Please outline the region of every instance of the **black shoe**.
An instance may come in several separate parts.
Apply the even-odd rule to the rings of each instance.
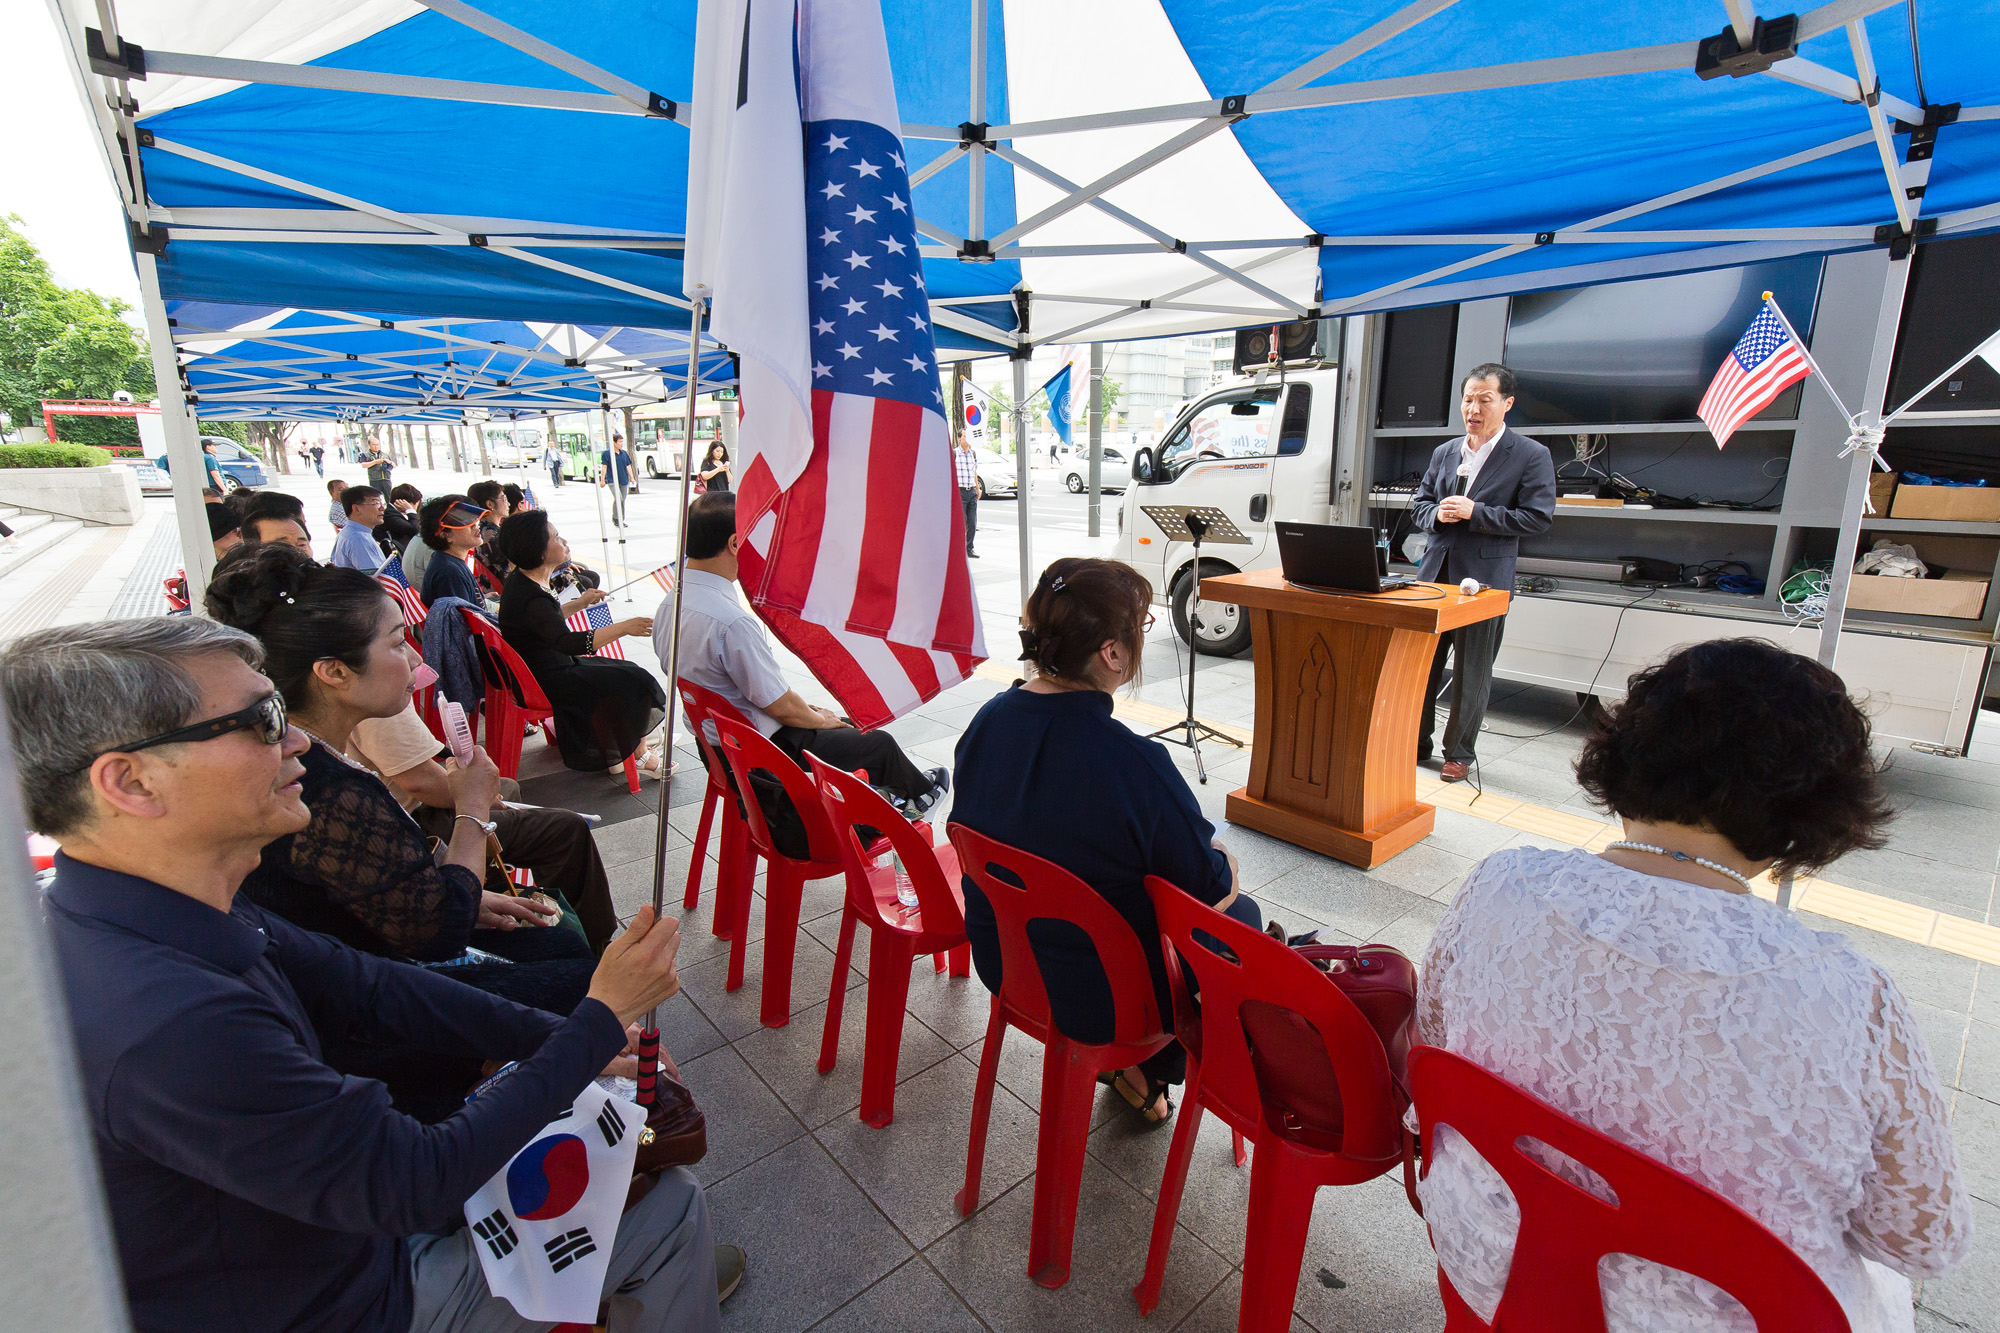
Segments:
[[[1418,763],[1424,763],[1430,761],[1433,756],[1433,749],[1429,746],[1419,746],[1416,758]]]
[[[949,791],[951,781],[949,769],[942,767],[935,767],[924,771],[932,783],[931,790],[923,796],[911,799],[905,803],[906,810],[912,812],[912,817],[921,817],[937,806]]]
[[[976,552],[970,550],[966,553],[968,559],[976,558],[980,558]]]

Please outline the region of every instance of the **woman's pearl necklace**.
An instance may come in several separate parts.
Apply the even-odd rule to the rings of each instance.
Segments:
[[[1648,844],[1622,840],[1606,843],[1606,850],[1622,850],[1649,853],[1668,857],[1678,861],[1692,863],[1724,876],[1740,884],[1745,893],[1754,893],[1750,879],[1735,870],[1705,858]]]

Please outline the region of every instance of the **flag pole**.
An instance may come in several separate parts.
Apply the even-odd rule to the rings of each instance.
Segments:
[[[668,840],[672,779],[668,772],[674,745],[679,657],[682,625],[682,593],[686,583],[687,541],[687,515],[692,493],[696,398],[700,379],[700,343],[702,319],[708,287],[697,287],[691,302],[690,345],[684,390],[686,395],[686,430],[681,473],[672,601],[671,624],[664,666],[668,681],[668,703],[664,722],[656,824],[655,861],[653,871],[653,904],[657,917],[663,911],[665,862]],[[658,1030],[658,1007],[648,1015],[646,1029]]]

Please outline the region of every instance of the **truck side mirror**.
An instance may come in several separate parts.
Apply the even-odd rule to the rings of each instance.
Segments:
[[[1150,448],[1140,447],[1134,454],[1131,461],[1131,475],[1138,484],[1151,484],[1154,480],[1155,467],[1153,452]]]

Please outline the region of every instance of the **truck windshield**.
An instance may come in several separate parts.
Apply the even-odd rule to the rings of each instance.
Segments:
[[[1234,392],[1205,403],[1176,426],[1158,452],[1157,469],[1160,481],[1171,481],[1200,459],[1260,458],[1273,453],[1279,386],[1269,385]]]

